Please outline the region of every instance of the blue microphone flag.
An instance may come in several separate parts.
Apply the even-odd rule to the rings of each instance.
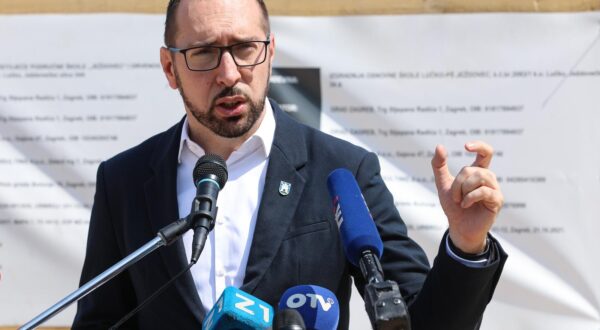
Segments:
[[[267,303],[245,292],[234,287],[227,287],[223,292],[217,302],[204,319],[202,329],[211,330],[235,329],[244,330],[269,329],[271,327],[274,313],[273,308]]]
[[[383,251],[383,244],[369,210],[354,175],[347,169],[341,168],[332,171],[328,177],[328,189],[333,202],[335,212],[335,216],[339,229],[346,256],[353,265],[358,266],[361,253],[366,250],[369,250],[381,258]]]
[[[336,329],[339,321],[339,304],[335,295],[329,289],[314,285],[301,285],[292,287],[285,291],[280,300],[278,306],[278,310],[289,309],[294,309],[298,311],[302,317],[307,329],[322,330],[332,330]]]

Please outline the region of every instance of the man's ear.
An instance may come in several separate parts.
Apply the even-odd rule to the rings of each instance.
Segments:
[[[272,72],[272,64],[274,59],[275,53],[275,37],[273,33],[271,31],[270,33],[270,37],[269,52],[269,56],[268,60],[269,62],[269,66],[271,69]],[[269,73],[272,74],[272,73],[273,72]]]
[[[270,36],[270,42],[269,46],[270,50],[270,59],[271,63],[274,59],[275,53],[275,36],[271,31]]]
[[[160,52],[160,60],[163,71],[168,81],[169,85],[173,89],[178,89],[177,79],[176,79],[173,59],[173,55],[171,51],[165,47],[161,47]]]

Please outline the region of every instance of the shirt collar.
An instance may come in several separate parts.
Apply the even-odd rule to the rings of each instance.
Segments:
[[[276,123],[274,117],[272,108],[268,98],[265,99],[264,109],[265,115],[257,131],[241,145],[239,149],[233,152],[226,163],[235,162],[246,155],[253,152],[258,148],[261,148],[264,152],[264,156],[269,157],[274,137]],[[198,157],[202,157],[205,153],[202,147],[190,139],[188,118],[186,115],[183,124],[178,154],[178,163],[181,163],[181,157],[184,146],[195,155]]]

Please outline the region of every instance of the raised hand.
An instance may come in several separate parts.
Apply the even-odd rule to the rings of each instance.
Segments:
[[[456,177],[452,176],[448,168],[447,161],[448,157],[445,149],[441,144],[436,147],[435,154],[431,162],[438,194],[442,208],[448,219],[450,238],[455,246],[465,253],[477,254],[484,251],[485,247],[487,234],[494,222],[503,204],[503,196],[495,175],[489,168],[493,153],[493,148],[485,142],[475,140],[464,145],[467,151],[476,153],[476,157],[472,165],[463,167]]]

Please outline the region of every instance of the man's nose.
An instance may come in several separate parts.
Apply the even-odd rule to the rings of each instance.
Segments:
[[[238,67],[229,51],[224,51],[222,55],[221,61],[219,67],[215,70],[218,70],[217,77],[217,83],[221,84],[228,87],[232,87],[241,79],[241,75]]]

